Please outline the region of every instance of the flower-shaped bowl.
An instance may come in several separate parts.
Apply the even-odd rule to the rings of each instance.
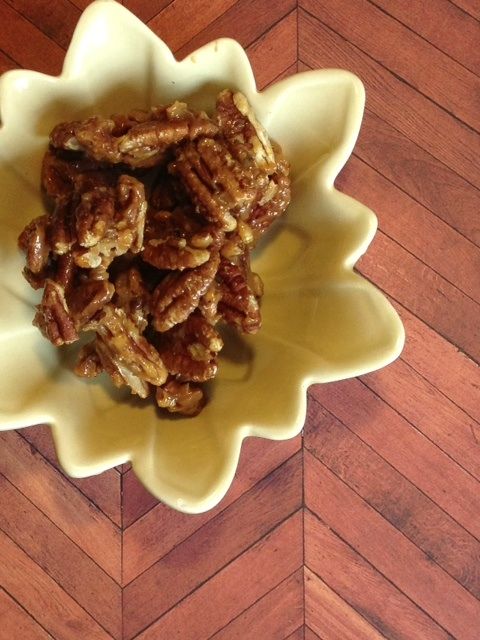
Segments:
[[[405,335],[397,314],[381,293],[352,269],[373,238],[377,222],[372,211],[334,188],[334,180],[352,151],[360,127],[364,103],[364,90],[359,78],[343,70],[323,70],[297,74],[258,93],[248,58],[239,44],[230,39],[215,40],[178,63],[167,46],[125,8],[111,0],[97,0],[85,10],[76,29],[59,78],[21,70],[8,72],[0,79],[0,188],[2,195],[0,210],[0,346],[2,374],[0,378],[0,429],[13,429],[40,423],[50,423],[60,463],[68,474],[79,477],[95,474],[129,460],[142,483],[161,500],[184,512],[201,512],[218,504],[234,477],[243,438],[250,436],[284,440],[299,434],[305,419],[307,386],[359,375],[386,365],[399,355]],[[292,168],[293,198],[285,218],[273,227],[262,245],[255,250],[254,267],[264,279],[265,293],[262,304],[263,327],[255,337],[227,334],[218,377],[208,388],[210,402],[198,418],[170,419],[161,415],[151,403],[133,401],[126,391],[114,389],[106,378],[87,382],[72,374],[75,346],[55,350],[31,324],[38,293],[31,290],[21,275],[23,260],[15,241],[23,225],[43,211],[39,184],[40,166],[50,130],[56,123],[99,113],[106,115],[181,99],[198,109],[213,110],[217,92],[226,87],[243,91],[272,138],[281,144]]]

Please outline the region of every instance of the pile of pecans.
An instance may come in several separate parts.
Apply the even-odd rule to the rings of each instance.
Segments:
[[[19,247],[27,254],[24,275],[33,288],[44,291],[33,322],[55,346],[74,343],[84,331],[96,332],[94,339],[81,347],[75,371],[79,376],[93,377],[105,370],[117,386],[128,385],[133,393],[145,399],[154,386],[158,406],[185,415],[196,415],[206,403],[200,383],[215,377],[223,341],[215,326],[222,320],[245,333],[255,333],[261,326],[259,302],[263,292],[261,278],[250,270],[250,252],[270,224],[287,209],[290,198],[289,166],[277,145],[272,144],[244,96],[226,89],[218,95],[214,116],[193,112],[182,102],[107,118],[96,116],[80,121],[61,123],[52,130],[42,169],[42,185],[50,212],[31,221],[19,235]]]

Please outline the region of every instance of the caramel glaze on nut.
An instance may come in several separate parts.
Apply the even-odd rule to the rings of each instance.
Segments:
[[[197,415],[207,402],[201,384],[215,377],[223,342],[216,325],[224,321],[243,333],[255,334],[261,326],[260,300],[263,294],[262,280],[250,269],[250,254],[259,238],[286,209],[290,200],[289,166],[277,144],[272,144],[244,96],[226,89],[218,95],[214,117],[193,111],[181,102],[109,117],[93,116],[85,120],[60,123],[51,131],[49,148],[43,159],[41,181],[49,212],[29,222],[18,238],[19,247],[25,254],[24,276],[34,289],[43,289],[33,322],[56,347],[78,341],[83,332],[91,332],[92,340],[80,348],[75,373],[89,379],[106,371],[116,386],[127,386],[132,393],[146,399],[153,389],[158,408],[188,416]]]

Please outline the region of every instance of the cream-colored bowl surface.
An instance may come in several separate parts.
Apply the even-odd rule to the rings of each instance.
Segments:
[[[124,7],[111,0],[97,0],[84,11],[68,51],[61,76],[51,77],[31,71],[9,71],[0,80],[0,106],[3,125],[0,131],[0,260],[2,276],[0,286],[0,429],[12,429],[45,422],[51,425],[59,459],[68,474],[79,477],[95,474],[131,459],[136,474],[153,494],[176,509],[188,512],[204,512],[220,501],[234,477],[243,437],[256,436],[272,439],[287,439],[299,433],[305,420],[307,386],[315,382],[330,382],[372,371],[394,360],[403,348],[404,330],[395,310],[378,290],[352,270],[371,242],[378,222],[370,209],[334,189],[334,180],[352,151],[361,124],[365,92],[359,78],[343,70],[323,70],[297,74],[258,93],[248,58],[239,44],[227,38],[214,41],[178,63],[166,45]],[[51,128],[60,121],[113,113],[181,99],[198,109],[213,110],[216,93],[225,86],[243,91],[271,136],[281,144],[292,166],[293,198],[286,216],[270,232],[256,252],[254,266],[266,283],[262,306],[263,326],[258,335],[241,337],[229,331],[217,379],[209,385],[210,402],[202,413],[193,419],[170,419],[154,409],[153,402],[133,400],[127,391],[115,389],[106,377],[88,382],[77,378],[70,369],[78,346],[54,349],[31,324],[39,293],[32,291],[21,275],[24,258],[17,249],[16,238],[27,221],[43,212],[39,186],[40,164]]]

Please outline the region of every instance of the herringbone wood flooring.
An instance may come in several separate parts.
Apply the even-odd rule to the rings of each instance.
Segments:
[[[181,515],[158,503],[140,485],[127,465],[91,479],[71,480],[59,471],[47,426],[0,434],[0,640],[173,640],[355,640],[389,638],[409,640],[478,640],[480,631],[480,347],[480,168],[480,5],[478,0],[277,0],[126,0],[125,4],[182,56],[218,36],[233,36],[246,47],[261,87],[300,69],[343,66],[359,74],[367,87],[367,111],[355,153],[338,180],[338,186],[379,213],[380,232],[357,268],[389,296],[405,322],[408,338],[404,354],[394,365],[364,378],[311,388],[304,435],[288,442],[246,441],[234,486],[220,505],[207,515]],[[76,21],[89,0],[0,0],[0,71],[22,66],[53,74],[58,73]]]

